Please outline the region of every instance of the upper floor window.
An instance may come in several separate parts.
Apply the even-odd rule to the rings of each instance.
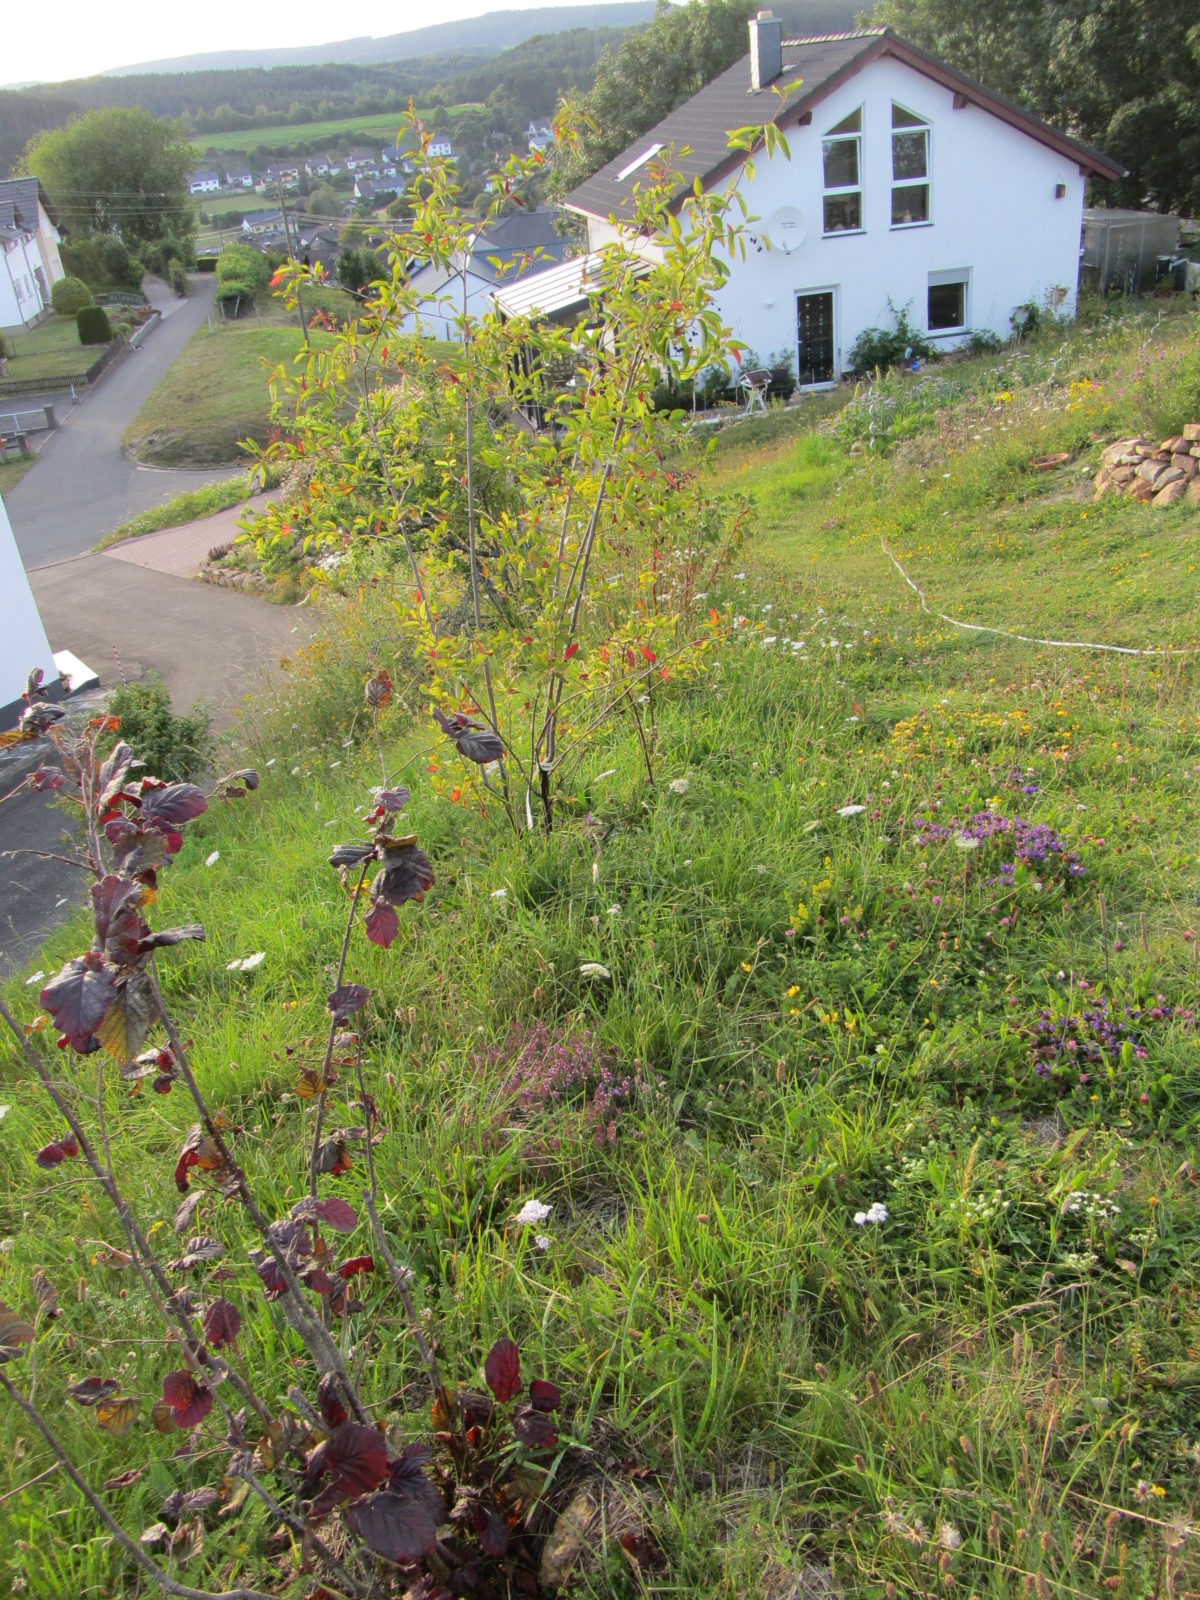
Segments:
[[[925,119],[892,102],[892,169],[891,218],[893,227],[928,222],[930,217],[929,154],[930,127]]]
[[[860,107],[828,131],[823,141],[824,211],[824,233],[829,234],[841,231],[860,231],[862,227],[862,111]]]

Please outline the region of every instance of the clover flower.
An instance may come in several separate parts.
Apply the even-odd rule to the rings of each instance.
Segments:
[[[889,1213],[887,1205],[882,1202],[875,1202],[865,1211],[856,1212],[853,1219],[855,1225],[860,1227],[868,1225],[882,1224],[888,1220]]]

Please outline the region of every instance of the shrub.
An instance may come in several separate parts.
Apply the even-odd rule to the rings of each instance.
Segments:
[[[210,767],[215,747],[210,715],[206,708],[199,706],[180,716],[174,714],[169,694],[159,678],[152,676],[141,682],[122,686],[113,694],[109,707],[109,713],[120,721],[119,736],[145,764],[147,770],[172,781],[190,781]]]
[[[909,322],[907,305],[897,310],[889,299],[889,305],[896,324],[892,329],[873,327],[862,330],[851,348],[848,359],[848,371],[857,374],[894,367],[914,358],[937,360],[937,351],[925,336]]]
[[[88,345],[108,344],[113,336],[112,329],[107,313],[103,307],[89,304],[81,307],[75,315],[81,344]]]
[[[100,247],[100,259],[106,276],[115,283],[124,283],[129,281],[131,274],[131,258],[128,250],[122,241],[116,236],[111,236],[104,239]]]
[[[963,342],[960,348],[966,355],[979,356],[998,354],[1003,348],[1003,342],[998,335],[988,329],[981,331],[972,331]]]
[[[76,277],[66,276],[54,283],[51,292],[51,303],[55,312],[64,316],[74,316],[82,309],[91,305],[93,300],[92,292],[83,280]]]
[[[243,301],[251,302],[267,285],[270,270],[268,262],[261,252],[248,244],[234,243],[225,247],[217,261],[217,299],[224,309],[232,304],[234,316]]]
[[[189,291],[187,277],[181,262],[175,260],[171,262],[169,277],[170,286],[177,297],[183,298],[187,296]]]
[[[0,333],[0,361],[6,360],[10,353],[8,342],[3,333]]]

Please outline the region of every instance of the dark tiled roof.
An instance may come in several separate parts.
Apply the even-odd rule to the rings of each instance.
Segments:
[[[31,233],[37,230],[40,186],[36,177],[27,176],[0,180],[0,225],[10,230],[17,228]],[[43,205],[49,215],[55,220],[42,194]]]
[[[565,260],[569,242],[555,230],[553,209],[539,209],[531,212],[518,211],[500,219],[486,235],[476,240],[470,268],[476,275],[488,281],[510,281],[520,272],[538,269]],[[499,271],[494,263],[498,260],[502,264]]]
[[[870,62],[884,55],[895,57],[1075,161],[1087,171],[1103,177],[1121,177],[1122,169],[1107,157],[1068,137],[1016,104],[893,34],[890,29],[880,28],[783,42],[783,70],[771,83],[756,91],[751,88],[749,53],[574,190],[565,202],[569,208],[600,218],[632,214],[634,188],[646,178],[642,166],[622,180],[619,175],[657,144],[670,152],[680,180],[673,193],[678,201],[697,179],[710,184],[744,158],[729,151],[728,136],[735,129],[773,122],[783,130],[800,122],[813,107]]]

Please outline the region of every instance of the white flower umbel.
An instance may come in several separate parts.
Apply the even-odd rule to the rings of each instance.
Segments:
[[[258,967],[265,959],[266,953],[260,950],[245,958],[234,960],[227,964],[227,971],[251,971]]]
[[[849,818],[863,813],[866,809],[865,805],[857,804],[848,804],[838,809],[838,815],[843,818]]]
[[[548,1251],[551,1245],[551,1239],[542,1233],[534,1236],[534,1243],[537,1249],[542,1252]]]
[[[883,1202],[875,1202],[865,1211],[856,1212],[854,1216],[854,1223],[858,1226],[881,1224],[888,1220],[888,1207]]]
[[[690,779],[686,776],[673,779],[668,784],[670,791],[676,794],[684,794],[688,792]]]
[[[535,1226],[545,1221],[549,1216],[553,1209],[552,1205],[532,1199],[526,1201],[513,1219],[520,1226]]]
[[[597,962],[583,962],[579,968],[580,975],[588,979],[603,980],[610,980],[612,975],[609,969]]]

